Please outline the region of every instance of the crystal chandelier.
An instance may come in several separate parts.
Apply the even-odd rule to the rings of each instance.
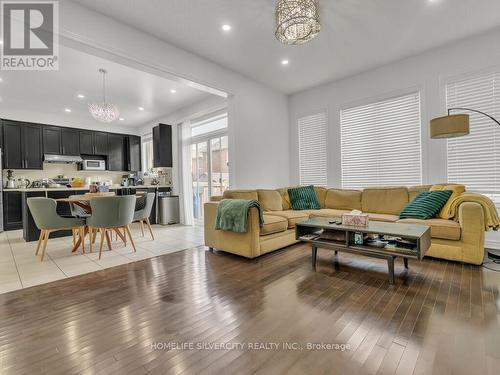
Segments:
[[[103,85],[103,102],[93,102],[88,104],[88,109],[92,116],[98,121],[106,123],[110,123],[116,120],[119,116],[119,112],[118,108],[114,105],[110,103],[106,102],[105,81],[105,77],[107,73],[105,69],[100,68],[99,71],[102,75]]]
[[[307,42],[314,38],[320,31],[319,0],[278,0],[275,13],[276,26],[275,35],[278,40],[285,44],[292,45],[299,45]]]

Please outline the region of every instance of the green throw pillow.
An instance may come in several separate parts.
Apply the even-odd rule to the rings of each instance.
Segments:
[[[306,187],[292,188],[288,189],[288,192],[293,210],[321,209],[321,207],[317,198],[315,190],[313,185],[305,186]]]
[[[413,218],[425,220],[435,217],[446,203],[453,192],[450,190],[438,190],[440,191],[423,192],[417,195],[413,201],[412,201],[401,211],[400,216],[401,219],[408,218]]]

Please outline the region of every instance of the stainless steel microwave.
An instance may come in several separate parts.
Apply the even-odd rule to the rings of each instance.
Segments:
[[[106,170],[105,160],[94,160],[86,159],[88,160],[83,160],[83,164],[82,168],[83,170],[98,171],[102,171]]]

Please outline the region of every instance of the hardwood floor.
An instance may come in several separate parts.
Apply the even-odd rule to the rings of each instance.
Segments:
[[[319,249],[317,271],[311,268],[309,246],[299,245],[251,261],[220,252],[212,253],[201,247],[0,295],[0,361],[2,374],[163,374],[167,373],[288,374],[498,374],[500,367],[500,274],[478,267],[428,259],[420,263],[411,262],[409,271],[404,270],[402,260],[396,263],[396,285],[388,285],[385,261],[340,253],[335,263],[332,252]],[[245,345],[244,349],[198,350],[165,347],[173,343],[191,345],[231,343]],[[348,350],[307,350],[307,343],[334,343],[348,345]],[[249,350],[249,344],[280,343],[279,350]],[[283,350],[283,342],[303,346],[304,350]]]

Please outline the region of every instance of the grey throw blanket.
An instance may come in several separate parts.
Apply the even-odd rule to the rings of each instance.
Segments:
[[[217,210],[217,215],[215,229],[218,230],[231,231],[241,233],[247,232],[248,220],[248,211],[253,207],[257,208],[259,215],[259,225],[263,226],[263,220],[262,209],[259,202],[255,200],[233,199],[224,199],[219,202]]]

